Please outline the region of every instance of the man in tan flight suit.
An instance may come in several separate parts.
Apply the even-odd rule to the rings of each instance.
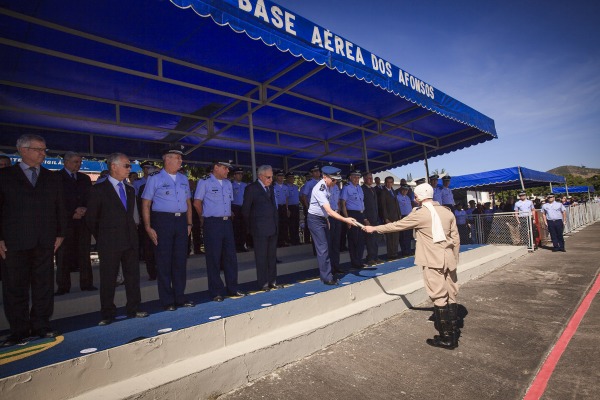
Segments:
[[[434,304],[435,326],[440,335],[426,341],[430,346],[453,349],[458,346],[458,328],[457,299],[458,289],[456,268],[458,263],[460,241],[455,216],[449,209],[432,200],[433,196],[433,188],[428,184],[424,183],[417,186],[414,191],[416,200],[421,206],[416,208],[407,216],[399,221],[377,226],[367,226],[363,229],[369,233],[375,232],[384,233],[415,229],[416,245],[415,264],[422,267],[425,287],[429,296]]]

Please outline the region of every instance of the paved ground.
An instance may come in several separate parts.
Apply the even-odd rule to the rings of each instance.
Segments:
[[[600,271],[600,222],[567,238],[567,253],[555,253],[541,249],[461,287],[460,302],[468,311],[459,348],[453,351],[433,348],[425,344],[425,339],[434,333],[433,324],[427,321],[431,311],[429,302],[420,308],[408,311],[352,336],[309,357],[280,369],[248,386],[222,396],[218,400],[249,399],[329,399],[333,400],[372,399],[521,399],[570,318]],[[600,349],[598,345],[600,324],[600,300],[596,297],[551,377],[543,399],[600,399]]]

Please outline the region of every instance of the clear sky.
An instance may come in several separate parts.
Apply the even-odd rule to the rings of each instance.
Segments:
[[[420,0],[274,0],[279,4],[370,51],[396,65],[494,120],[499,139],[428,160],[430,170],[445,168],[453,176],[521,165],[532,169],[545,171],[561,165],[576,165],[600,169],[600,1],[515,0],[499,2],[476,0]],[[411,172],[414,178],[425,175],[422,161],[392,171],[402,177]]]

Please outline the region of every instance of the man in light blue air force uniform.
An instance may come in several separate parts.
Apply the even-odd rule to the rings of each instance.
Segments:
[[[159,297],[162,305],[167,311],[173,311],[178,307],[193,307],[194,303],[186,298],[185,294],[186,280],[186,268],[188,249],[188,239],[191,232],[192,222],[191,195],[189,182],[186,176],[177,172],[182,165],[183,145],[173,145],[163,152],[164,169],[153,173],[149,176],[142,194],[142,212],[145,229],[150,239],[154,243]]]
[[[548,228],[553,244],[553,252],[560,251],[565,252],[564,240],[563,235],[564,225],[566,221],[566,207],[560,202],[556,202],[555,199],[554,194],[550,193],[547,197],[546,202],[542,207],[544,221]]]
[[[450,186],[451,178],[449,175],[445,175],[442,179],[443,185],[439,190],[441,194],[441,204],[447,207],[453,212],[455,208],[455,202],[452,191],[449,187]]]
[[[215,161],[212,172],[205,180],[199,181],[194,198],[194,206],[201,217],[201,224],[204,230],[205,254],[209,292],[214,301],[219,302],[223,301],[225,295],[234,296],[242,296],[246,295],[238,290],[238,267],[232,221],[231,204],[233,200],[233,190],[231,182],[227,178],[229,171],[232,167],[229,161]],[[221,257],[223,257],[224,264],[225,286],[220,276]]]
[[[331,166],[325,166],[322,168],[323,178],[315,185],[311,194],[308,211],[308,226],[314,241],[320,273],[320,277],[322,282],[327,285],[337,285],[338,281],[333,275],[331,261],[329,251],[331,243],[330,229],[327,218],[331,217],[348,224],[354,224],[354,218],[345,218],[332,209],[330,205],[330,190],[341,178],[339,169]]]
[[[442,205],[442,195],[441,188],[438,187],[439,178],[440,177],[436,174],[429,176],[429,183],[433,188],[434,192],[433,193],[433,201],[435,201]]]
[[[340,195],[340,208],[342,215],[353,218],[362,224],[366,223],[363,212],[364,210],[364,193],[362,188],[358,183],[362,173],[358,170],[352,170],[349,175],[349,179],[350,183],[343,188]],[[356,268],[363,268],[367,266],[363,261],[363,257],[365,246],[365,235],[361,228],[352,225],[348,231],[348,248],[350,255],[351,263],[351,267]]]
[[[233,225],[236,248],[237,253],[238,252],[246,251],[245,241],[246,237],[246,231],[245,224],[242,213],[242,208],[244,193],[247,183],[242,181],[244,170],[240,166],[234,169],[232,185],[233,191],[233,200],[231,206],[233,221]]]

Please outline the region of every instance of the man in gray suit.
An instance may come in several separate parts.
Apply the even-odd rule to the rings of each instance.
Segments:
[[[276,283],[277,274],[276,259],[276,253],[278,234],[278,213],[273,186],[273,171],[270,165],[263,165],[258,168],[258,180],[247,186],[244,192],[244,199],[242,207],[242,215],[247,224],[247,230],[252,235],[253,239],[258,286],[259,290],[267,291],[283,287]]]

